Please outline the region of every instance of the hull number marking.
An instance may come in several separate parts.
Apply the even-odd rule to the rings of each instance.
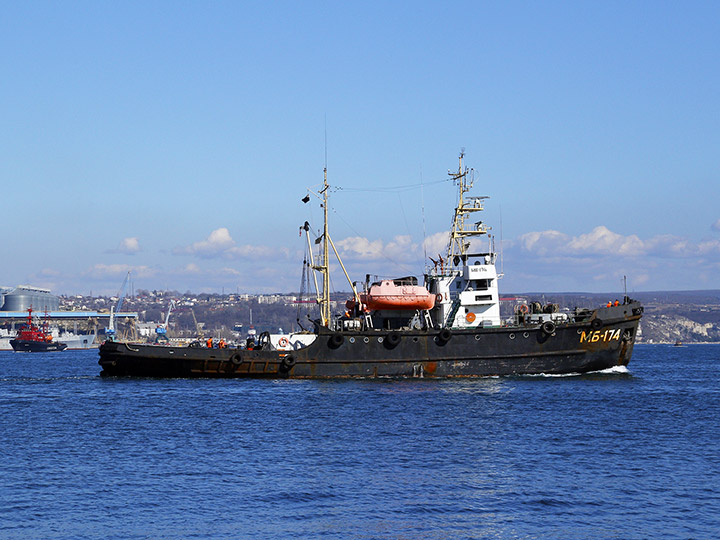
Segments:
[[[595,343],[601,341],[606,342],[614,340],[619,340],[621,336],[621,329],[608,329],[606,330],[600,330],[587,332],[583,331],[580,336],[580,343]]]

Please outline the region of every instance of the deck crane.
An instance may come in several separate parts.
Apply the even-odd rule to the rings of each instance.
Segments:
[[[116,306],[111,306],[110,312],[109,323],[108,327],[105,328],[105,333],[108,340],[112,341],[114,338],[116,333],[115,324],[115,314],[120,312],[125,296],[126,289],[131,273],[132,272],[128,271],[121,286],[120,292],[118,294],[118,300]]]

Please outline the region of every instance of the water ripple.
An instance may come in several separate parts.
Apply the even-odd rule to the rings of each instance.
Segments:
[[[563,377],[517,377],[454,381],[269,381],[100,379],[96,352],[69,352],[44,360],[32,355],[0,354],[0,456],[3,464],[0,538],[304,538],[352,539],[543,538],[712,538],[720,528],[720,425],[720,348],[708,346],[673,348],[638,346],[630,370]]]

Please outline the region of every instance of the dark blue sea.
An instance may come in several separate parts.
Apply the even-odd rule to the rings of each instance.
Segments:
[[[100,379],[96,351],[37,354],[0,352],[0,539],[173,538],[478,539],[482,538],[539,539],[703,539],[720,537],[720,345],[679,346],[638,345],[628,371],[565,377],[522,377],[451,381],[312,381]]]

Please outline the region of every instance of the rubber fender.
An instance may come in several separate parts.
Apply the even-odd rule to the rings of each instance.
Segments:
[[[554,333],[556,329],[556,326],[554,322],[550,321],[545,321],[541,326],[542,331],[547,334],[550,335]]]
[[[449,341],[452,337],[452,331],[448,328],[444,328],[439,332],[438,337],[440,341],[445,342]]]
[[[329,346],[332,348],[339,348],[344,342],[344,338],[342,335],[338,334],[334,334],[330,337],[329,342]]]
[[[282,365],[287,369],[289,369],[293,367],[296,363],[296,361],[294,357],[290,355],[284,357],[282,361]]]
[[[591,321],[591,326],[595,331],[603,326],[603,322],[601,319],[597,318],[596,318]]]
[[[233,364],[237,366],[241,364],[243,360],[243,359],[240,353],[236,352],[231,355],[230,360]]]
[[[388,347],[393,347],[397,346],[400,342],[401,340],[401,336],[397,333],[393,332],[388,334],[385,339],[385,343],[386,343]]]

